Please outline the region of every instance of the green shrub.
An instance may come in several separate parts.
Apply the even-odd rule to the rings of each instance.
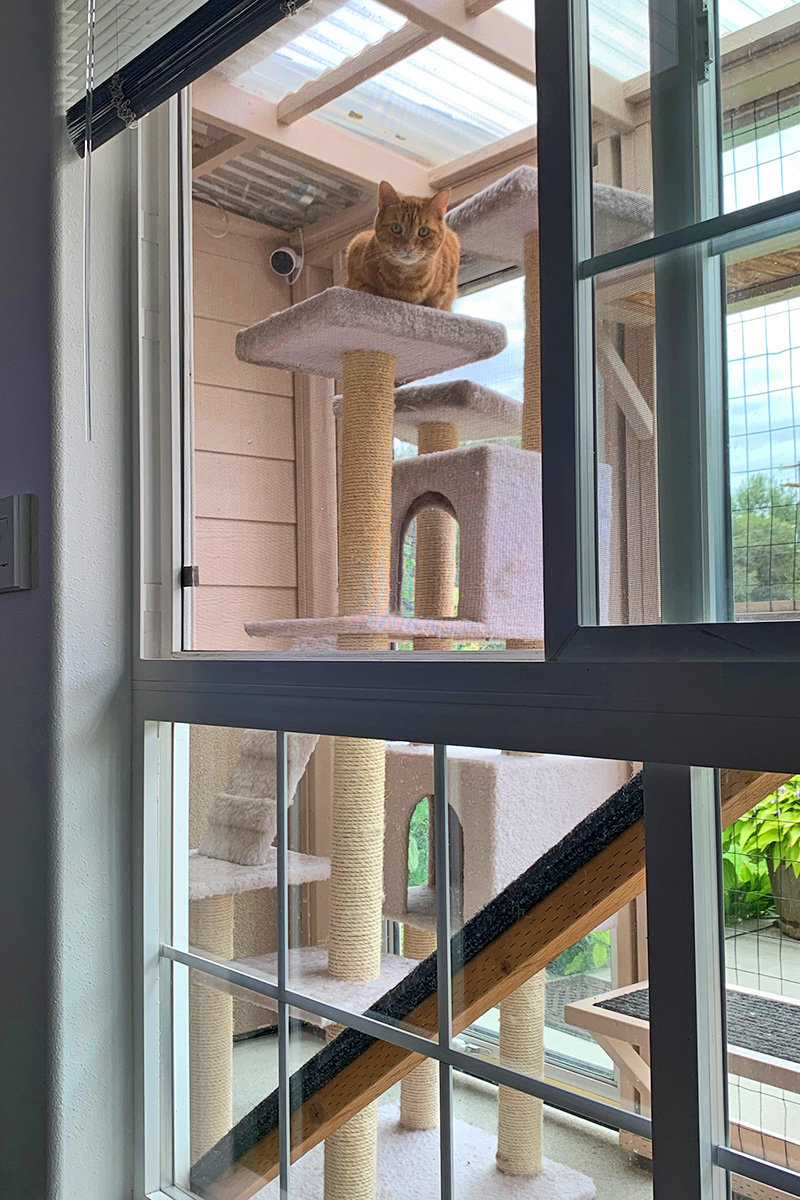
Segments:
[[[725,918],[728,924],[774,914],[775,908],[768,866],[784,862],[791,866],[796,877],[800,877],[800,776],[795,776],[724,831],[722,839]]]
[[[774,867],[783,862],[793,870],[796,878],[800,878],[800,774],[789,780],[742,818],[736,824],[744,853],[764,864],[768,862]]]
[[[593,931],[593,932],[562,953],[548,968],[550,974],[561,977],[590,972],[604,967],[609,959],[611,947],[611,935],[609,930]]]
[[[728,828],[723,835],[723,884],[725,919],[727,925],[755,919],[774,912],[774,902],[769,874],[763,857],[753,856],[745,848],[751,815],[747,815]]]

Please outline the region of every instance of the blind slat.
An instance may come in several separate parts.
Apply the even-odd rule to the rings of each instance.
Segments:
[[[140,118],[270,28],[315,0],[121,0],[116,4],[99,1],[95,31],[95,59],[91,138],[93,148],[101,145],[126,127],[126,112]],[[85,70],[86,44],[86,0],[68,0],[63,13],[64,78],[67,112],[68,134],[82,156],[85,146],[86,122]]]

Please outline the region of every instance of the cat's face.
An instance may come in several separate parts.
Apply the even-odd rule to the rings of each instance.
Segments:
[[[432,197],[422,198],[399,195],[390,184],[383,182],[380,186],[379,207],[375,223],[376,237],[384,253],[399,267],[412,267],[436,254],[445,236],[444,218],[450,193],[449,189],[440,192]]]

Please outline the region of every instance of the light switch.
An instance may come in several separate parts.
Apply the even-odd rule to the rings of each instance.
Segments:
[[[33,536],[32,520],[33,510],[33,496],[21,494],[0,499],[0,592],[27,590],[32,587],[32,558]]]

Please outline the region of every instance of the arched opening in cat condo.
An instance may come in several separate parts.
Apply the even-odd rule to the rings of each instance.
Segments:
[[[453,506],[442,493],[428,491],[414,500],[404,517],[400,541],[401,550],[397,578],[398,593],[395,598],[395,608],[404,616],[421,616],[454,617],[458,615],[460,529]]]
[[[434,796],[425,796],[417,803],[410,816],[407,841],[408,851],[408,878],[406,907],[409,914],[425,915],[430,923],[435,917],[435,893],[436,885],[434,819]],[[448,805],[451,913],[453,920],[460,923],[462,911],[463,851],[463,831],[460,819],[452,805]]]

